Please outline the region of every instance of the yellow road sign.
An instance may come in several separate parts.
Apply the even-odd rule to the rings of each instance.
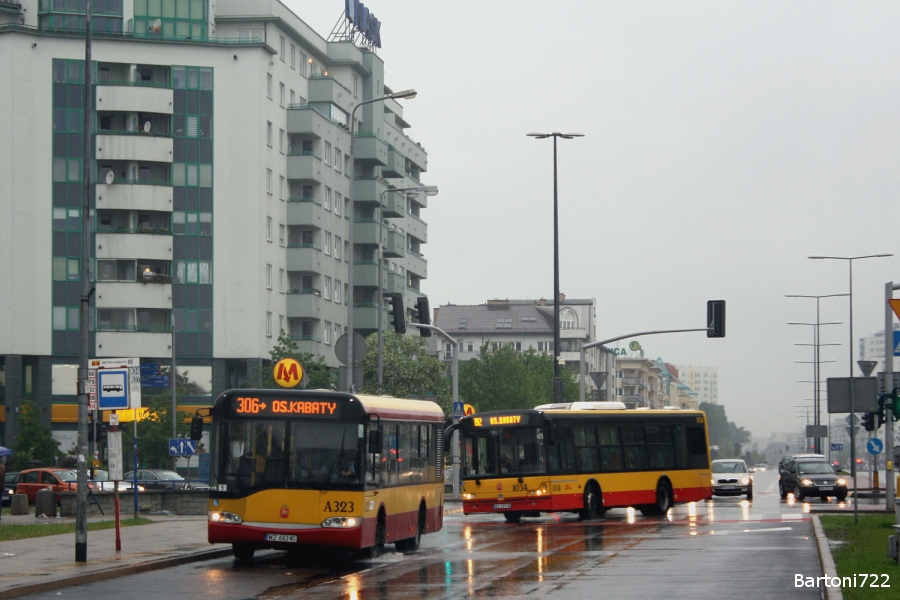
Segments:
[[[896,315],[900,318],[900,299],[890,299],[888,301],[890,305],[894,311]]]
[[[274,365],[273,372],[273,378],[278,385],[284,388],[291,388],[295,387],[302,381],[304,374],[304,370],[301,364],[293,358],[283,358]]]

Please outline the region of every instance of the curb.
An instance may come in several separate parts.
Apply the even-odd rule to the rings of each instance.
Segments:
[[[834,577],[838,575],[829,544],[823,529],[818,515],[811,513],[811,519],[818,557],[822,575],[825,576],[832,572]],[[822,588],[825,600],[843,600],[842,592],[840,587],[830,587],[826,586]]]
[[[206,550],[184,555],[145,562],[123,565],[70,577],[33,584],[27,584],[13,587],[0,591],[0,598],[6,599],[78,585],[108,580],[127,575],[164,569],[185,564],[220,558],[232,555],[232,548]]]

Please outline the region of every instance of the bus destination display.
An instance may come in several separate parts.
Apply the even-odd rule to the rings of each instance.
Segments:
[[[293,415],[316,416],[338,418],[338,403],[331,401],[305,401],[251,397],[234,397],[233,402],[233,410],[235,414],[242,415],[269,416],[289,416]]]

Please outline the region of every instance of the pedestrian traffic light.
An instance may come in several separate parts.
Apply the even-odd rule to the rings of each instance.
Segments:
[[[875,430],[875,426],[874,413],[865,413],[862,418],[862,422],[865,430],[870,432]]]
[[[194,416],[191,421],[190,439],[197,441],[202,440],[203,422],[203,418],[199,416]]]
[[[406,326],[405,309],[403,299],[403,295],[400,293],[395,293],[390,295],[392,324],[396,333],[403,334],[406,332]]]
[[[421,296],[418,297],[416,302],[419,324],[431,325],[429,302],[427,297]],[[420,328],[419,331],[421,337],[431,337],[431,330],[424,328]]]
[[[725,337],[725,300],[709,300],[707,307],[707,337],[712,338],[720,338]]]

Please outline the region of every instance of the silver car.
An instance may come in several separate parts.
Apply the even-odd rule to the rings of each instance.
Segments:
[[[712,486],[714,495],[746,495],[748,500],[753,498],[753,478],[744,460],[738,459],[717,459],[712,462]]]

